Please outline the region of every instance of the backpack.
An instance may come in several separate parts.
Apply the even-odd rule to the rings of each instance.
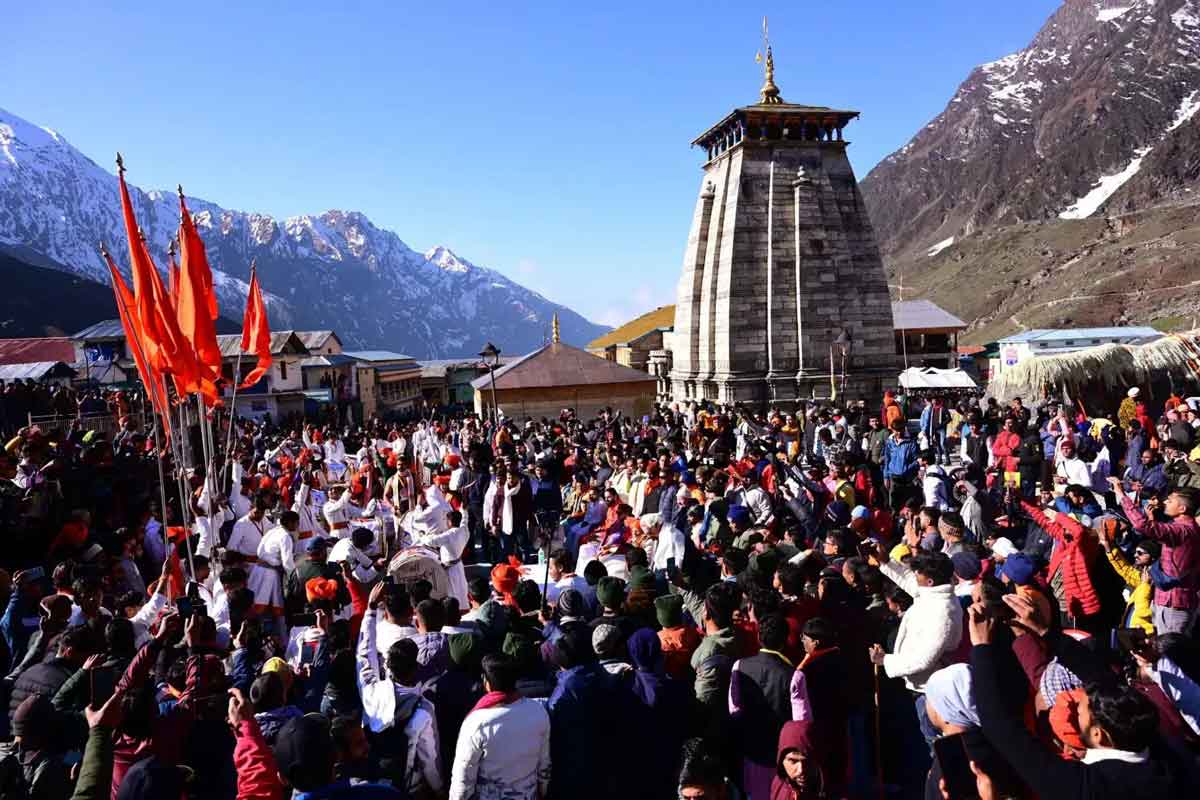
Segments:
[[[396,710],[393,724],[386,729],[377,733],[369,734],[370,758],[376,774],[382,779],[390,781],[392,785],[402,791],[407,792],[408,784],[408,762],[409,738],[406,729],[407,724],[420,706],[422,698],[418,693],[404,694],[396,699]]]

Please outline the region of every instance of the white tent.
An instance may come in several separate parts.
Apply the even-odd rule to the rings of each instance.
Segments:
[[[967,373],[960,369],[942,369],[930,367],[912,367],[900,373],[899,382],[905,390],[977,389],[977,384]]]

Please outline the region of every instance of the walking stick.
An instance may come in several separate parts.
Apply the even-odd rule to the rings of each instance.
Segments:
[[[876,776],[879,799],[884,800],[885,792],[883,773],[881,738],[881,708],[880,703],[881,699],[880,678],[881,666],[877,664],[873,666],[875,713],[874,735],[875,743]]]

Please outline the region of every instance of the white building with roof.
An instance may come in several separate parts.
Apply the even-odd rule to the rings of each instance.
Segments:
[[[1144,344],[1162,338],[1163,334],[1150,326],[1119,326],[1111,327],[1060,329],[1031,329],[997,340],[997,354],[990,359],[990,375],[993,379],[1007,369],[1013,367],[1030,358],[1076,351],[1104,344]]]

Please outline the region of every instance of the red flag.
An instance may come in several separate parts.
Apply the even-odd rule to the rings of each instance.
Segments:
[[[145,355],[151,367],[160,373],[170,372],[181,396],[199,390],[199,376],[194,355],[188,342],[181,332],[167,292],[143,240],[135,219],[129,194],[124,178],[124,167],[118,157],[118,170],[123,216],[128,240],[136,315],[142,329]]]
[[[221,373],[222,356],[216,339],[214,321],[210,309],[215,303],[212,288],[212,273],[208,263],[204,246],[186,206],[183,194],[179,194],[181,216],[179,237],[181,259],[179,269],[177,318],[182,335],[192,344],[200,374],[200,391],[210,406],[219,401],[216,382]]]
[[[167,398],[164,385],[161,378],[147,362],[144,350],[144,337],[140,323],[136,316],[136,308],[133,294],[125,283],[107,250],[102,247],[101,252],[108,266],[123,330],[137,369],[154,409],[158,412],[169,435],[170,429]]]
[[[241,351],[257,353],[258,363],[238,388],[249,388],[259,381],[270,367],[272,362],[270,342],[270,332],[265,303],[262,296],[261,287],[257,277],[255,266],[252,262],[250,285],[243,322],[243,331],[241,345]]]

